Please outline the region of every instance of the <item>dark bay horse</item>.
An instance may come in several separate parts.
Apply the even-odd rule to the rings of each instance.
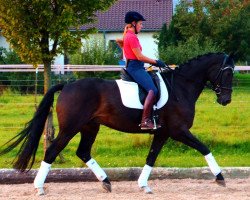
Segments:
[[[87,78],[67,84],[58,84],[51,88],[44,97],[39,106],[32,120],[27,124],[25,129],[7,143],[10,145],[4,149],[1,154],[9,152],[19,144],[22,143],[17,159],[14,163],[14,168],[24,171],[33,165],[40,138],[42,134],[47,117],[54,100],[54,93],[61,90],[61,93],[58,98],[56,108],[59,125],[59,131],[58,135],[46,152],[40,168],[34,182],[39,194],[44,194],[43,187],[47,175],[52,164],[58,155],[75,135],[80,131],[81,137],[79,146],[76,153],[79,158],[84,161],[102,183],[104,189],[111,192],[111,184],[106,174],[93,158],[91,158],[91,148],[95,140],[101,124],[120,131],[132,133],[147,133],[138,126],[141,120],[142,110],[129,108],[125,107],[122,103],[118,87],[116,81],[93,78]],[[146,159],[146,163],[138,180],[139,187],[143,188],[149,194],[151,191],[147,184],[150,174],[159,153],[163,146],[169,138],[179,141],[199,151],[205,158],[212,172],[216,178],[216,182],[221,185],[225,185],[224,179],[217,163],[208,148],[188,131],[192,127],[195,114],[195,104],[200,94],[209,81],[217,96],[217,102],[224,106],[231,102],[232,84],[234,65],[233,59],[229,56],[223,53],[210,53],[191,59],[186,63],[181,65],[174,70],[167,73],[163,71],[161,74],[166,82],[171,76],[171,89],[168,101],[159,111],[160,120],[162,124],[161,128],[153,132],[154,136],[148,155]]]

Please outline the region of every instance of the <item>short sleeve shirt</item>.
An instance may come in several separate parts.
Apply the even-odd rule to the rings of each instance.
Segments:
[[[133,32],[129,30],[128,30],[126,34],[125,35],[124,39],[123,43],[124,41],[124,47],[123,45],[124,52],[126,59],[138,60],[136,56],[132,50],[134,48],[139,48],[142,52],[142,48],[141,46],[138,38],[136,34]]]

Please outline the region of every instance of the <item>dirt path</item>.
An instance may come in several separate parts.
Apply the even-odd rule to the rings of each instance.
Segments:
[[[215,199],[226,200],[250,200],[250,178],[246,179],[227,179],[227,187],[221,187],[217,185],[211,180],[182,179],[162,180],[154,180],[148,182],[155,194],[145,194],[137,188],[137,181],[132,181],[112,182],[112,193],[106,193],[102,190],[100,182],[86,182],[64,183],[49,183],[45,184],[47,195],[39,197],[35,195],[33,184],[24,184],[0,185],[0,200],[6,200],[13,199],[24,200],[28,199],[65,200],[91,199],[96,200],[135,200],[139,199],[146,200],[154,199],[155,200],[159,199],[164,200],[196,200],[200,199],[205,200]]]

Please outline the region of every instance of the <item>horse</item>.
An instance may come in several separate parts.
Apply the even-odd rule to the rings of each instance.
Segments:
[[[61,91],[57,101],[56,109],[59,126],[59,130],[58,134],[46,151],[44,157],[34,181],[34,185],[39,195],[45,194],[43,188],[46,177],[53,163],[58,155],[75,135],[80,132],[81,138],[76,154],[92,171],[100,182],[106,191],[111,192],[111,182],[105,172],[91,155],[91,149],[101,124],[119,131],[133,133],[148,133],[153,134],[152,144],[146,159],[146,162],[138,179],[138,186],[147,193],[152,193],[151,189],[148,185],[148,181],[151,171],[162,148],[169,138],[179,141],[201,153],[205,158],[211,171],[215,177],[215,182],[221,186],[225,186],[225,181],[221,170],[212,154],[206,145],[197,139],[189,130],[192,127],[195,114],[195,105],[199,96],[208,83],[211,85],[211,89],[215,92],[218,103],[224,106],[231,102],[232,86],[234,67],[234,61],[231,55],[223,53],[208,53],[191,59],[172,70],[160,70],[160,73],[169,91],[169,98],[166,103],[158,112],[162,127],[156,130],[150,131],[141,130],[138,125],[141,119],[142,109],[137,109],[125,107],[122,102],[119,89],[115,80],[106,80],[98,78],[85,78],[68,84],[64,83],[53,86],[44,96],[34,116],[22,131],[8,142],[1,154],[7,153],[22,143],[14,163],[14,168],[22,172],[25,171],[33,165],[40,138],[43,132],[47,117],[53,104],[55,92]]]

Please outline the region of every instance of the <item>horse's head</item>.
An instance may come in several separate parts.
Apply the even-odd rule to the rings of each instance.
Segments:
[[[217,102],[222,105],[224,106],[230,103],[231,102],[232,86],[233,77],[234,67],[234,62],[231,55],[229,56],[225,54],[222,60],[222,63],[220,60],[220,64],[215,64],[217,65],[213,66],[209,72],[208,78],[212,85],[212,88],[215,92],[217,96]]]

